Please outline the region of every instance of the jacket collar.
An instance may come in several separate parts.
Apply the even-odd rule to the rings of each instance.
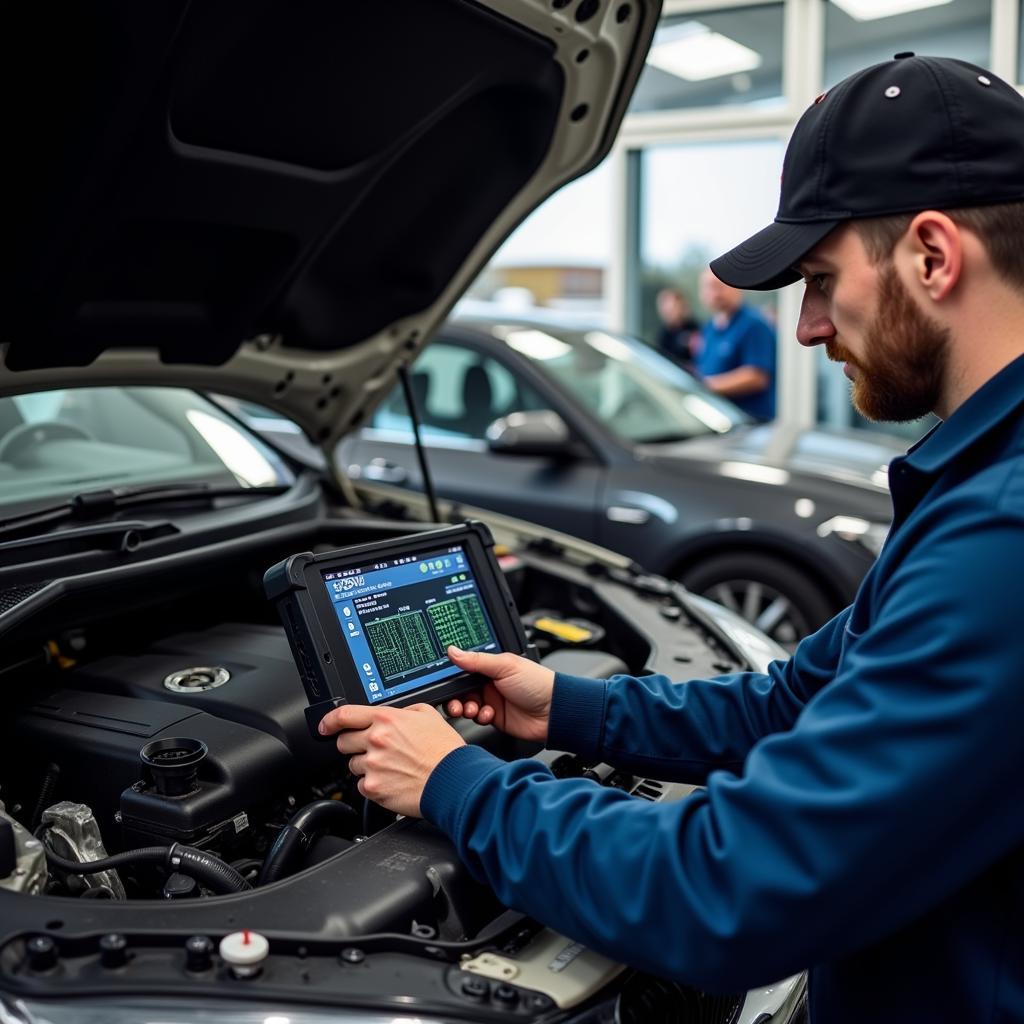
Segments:
[[[945,421],[937,425],[909,449],[904,463],[922,473],[933,474],[940,471],[990,431],[1024,405],[1024,355],[1017,358],[982,386]]]

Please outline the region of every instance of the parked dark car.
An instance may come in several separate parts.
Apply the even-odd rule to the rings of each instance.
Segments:
[[[849,603],[885,538],[890,516],[886,463],[906,447],[899,439],[850,431],[796,428],[783,421],[757,425],[732,403],[710,392],[684,370],[637,340],[605,331],[502,318],[454,320],[445,325],[419,358],[411,379],[436,487],[443,496],[525,517],[610,548],[736,611],[779,642],[789,646]],[[343,441],[337,456],[351,475],[401,486],[422,486],[402,390],[396,388],[364,427]]]
[[[26,84],[7,125],[9,285],[0,357],[0,1019],[7,1024],[322,1022],[651,1022],[697,1016],[708,1024],[794,1019],[803,984],[798,976],[758,992],[711,995],[605,959],[507,908],[461,864],[448,838],[424,821],[396,817],[364,800],[337,749],[310,736],[305,693],[281,622],[262,589],[265,570],[290,555],[387,540],[429,529],[418,494],[381,495],[373,482],[347,480],[330,459],[339,440],[373,410],[504,236],[559,185],[591,168],[611,147],[656,24],[658,3],[547,5],[528,0],[398,0],[385,4],[211,0],[97,3],[19,6],[8,19],[13,79]],[[490,524],[513,599],[546,663],[580,674],[757,670],[782,652],[739,618],[606,550],[511,517],[464,508]],[[686,800],[691,788],[635,777],[576,757],[522,746],[490,728],[463,723],[464,737],[509,758],[536,754],[557,772],[628,790],[638,800]],[[315,450],[275,450],[209,398],[211,391],[269,408],[299,424]],[[573,629],[533,629],[539,616]]]

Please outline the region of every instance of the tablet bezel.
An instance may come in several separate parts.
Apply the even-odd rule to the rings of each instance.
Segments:
[[[468,523],[461,526],[412,534],[384,541],[368,543],[315,555],[295,556],[286,563],[292,583],[291,594],[302,593],[305,599],[297,602],[299,613],[305,617],[312,611],[316,620],[315,629],[306,621],[305,635],[316,644],[317,673],[327,684],[328,694],[307,693],[312,702],[327,699],[375,707],[384,706],[400,707],[421,703],[435,704],[478,688],[486,681],[483,677],[461,671],[450,677],[389,698],[371,702],[363,687],[360,671],[342,631],[324,574],[364,567],[373,562],[414,555],[424,557],[446,547],[462,545],[501,652],[527,653],[527,643],[518,612],[493,552],[493,539],[484,524]]]

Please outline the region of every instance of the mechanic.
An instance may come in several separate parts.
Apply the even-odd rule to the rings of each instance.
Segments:
[[[481,696],[449,704],[449,712],[649,777],[703,783],[686,801],[654,805],[580,779],[557,780],[536,761],[505,762],[462,740],[433,708],[341,707],[324,719],[366,795],[396,812],[424,816],[450,835],[469,868],[509,904],[614,959],[706,989],[743,990],[809,968],[811,1022],[1004,1022],[1024,1020],[1024,741],[1024,98],[991,73],[956,60],[902,56],[857,73],[815,101],[797,125],[785,158],[779,215],[773,224],[712,264],[716,274],[739,288],[770,288],[805,279],[797,340],[844,362],[858,407],[868,416],[910,421],[932,409],[944,421],[889,467],[894,517],[888,540],[853,604],[766,671],[675,683],[661,675],[593,680],[560,676],[518,656],[449,652],[456,664],[491,678]]]
[[[701,333],[696,363],[697,371],[709,389],[731,400],[750,416],[762,422],[775,418],[775,330],[760,313],[744,304],[744,292],[725,283],[710,270],[704,270],[699,281],[701,300],[713,314]]]

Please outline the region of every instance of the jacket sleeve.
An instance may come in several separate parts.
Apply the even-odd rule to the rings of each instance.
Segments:
[[[583,780],[556,780],[536,761],[502,762],[476,747],[459,748],[443,760],[428,780],[422,803],[425,815],[452,837],[467,866],[509,905],[623,963],[707,988],[739,991],[848,954],[912,922],[1024,841],[1018,782],[1024,773],[1024,749],[1015,730],[1024,717],[1023,654],[1019,615],[1024,602],[1024,576],[1019,569],[1024,533],[1021,517],[1002,516],[980,530],[961,525],[939,528],[879,589],[874,627],[859,636],[847,632],[841,673],[807,702],[791,730],[755,744],[741,774],[712,772],[706,790],[674,804],[651,804]]]
[[[618,675],[604,681],[557,675],[549,727],[549,748],[577,753],[594,763],[603,761],[637,773],[669,781],[703,782],[712,769],[723,768],[738,772],[754,744],[766,736],[790,729],[808,700],[835,676],[849,609],[845,610],[802,643],[791,660],[772,662],[766,674],[742,673],[678,683],[663,675],[637,677]]]

